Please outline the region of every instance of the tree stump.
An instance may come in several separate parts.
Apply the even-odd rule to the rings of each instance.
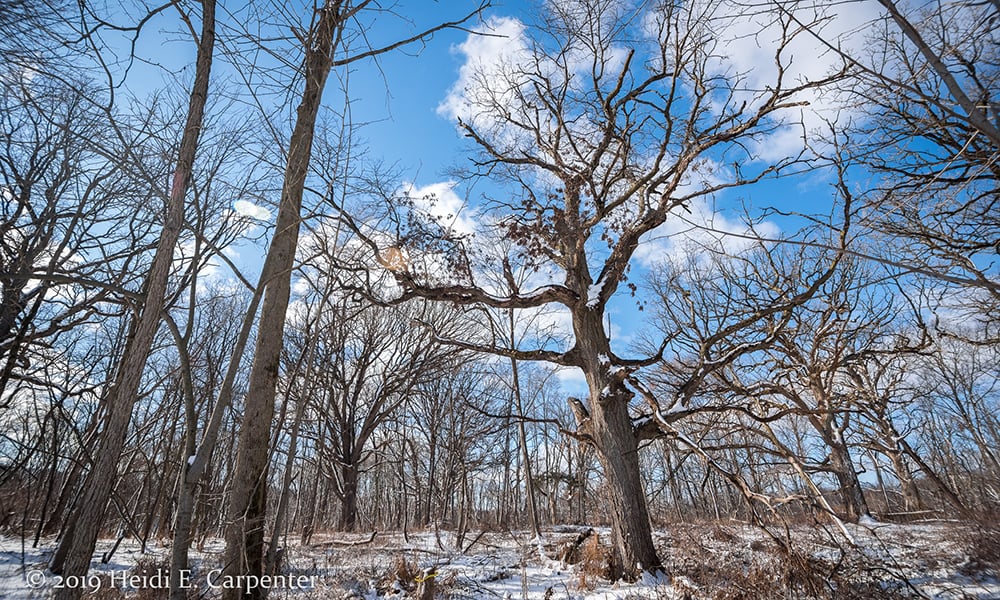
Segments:
[[[435,580],[437,573],[434,567],[430,567],[423,570],[418,580],[417,594],[416,595],[419,600],[433,600],[435,592]]]

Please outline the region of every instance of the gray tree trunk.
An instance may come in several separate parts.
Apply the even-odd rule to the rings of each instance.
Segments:
[[[529,523],[535,538],[541,539],[540,526],[537,511],[537,506],[529,450],[527,444],[525,423],[523,418],[524,414],[523,402],[520,385],[518,362],[515,358],[511,358],[512,380],[512,391],[519,418],[518,423],[518,432],[520,449],[524,466],[524,477]],[[516,338],[514,311],[509,309],[508,314],[509,335],[513,348]]]
[[[288,505],[289,492],[293,479],[294,465],[297,451],[298,437],[307,402],[308,393],[304,393],[298,401],[290,435],[289,445],[283,473],[282,485],[276,510],[272,535],[267,553],[266,570],[267,574],[277,574],[279,566],[278,556],[278,550],[281,532],[284,525],[284,520]],[[311,356],[307,364],[311,364]]]
[[[66,528],[50,568],[66,576],[83,576],[88,570],[98,535],[102,526],[109,500],[118,478],[118,465],[124,445],[132,410],[155,334],[160,324],[174,252],[184,221],[185,195],[190,182],[207,98],[214,45],[215,23],[215,0],[203,0],[202,33],[198,42],[195,78],[189,101],[188,112],[163,225],[152,264],[145,281],[146,297],[133,335],[128,341],[116,379],[107,396],[108,415],[94,459],[93,468],[86,479],[71,525]],[[76,600],[84,589],[67,587],[56,591],[55,597],[61,600]],[[60,564],[55,559],[62,556],[66,558]]]
[[[828,438],[827,443],[830,449],[831,466],[838,481],[841,498],[845,508],[847,520],[856,524],[861,517],[870,517],[870,512],[858,477],[851,458],[849,449],[838,434]]]
[[[348,463],[341,466],[342,493],[341,500],[341,509],[339,523],[339,528],[341,531],[352,532],[356,530],[358,508],[357,504],[358,482],[359,477],[358,466],[352,463]]]
[[[610,343],[603,328],[601,311],[579,310],[574,313],[574,331],[576,338],[576,349],[580,354],[590,394],[591,435],[606,478],[606,496],[612,521],[611,528],[613,546],[611,572],[612,578],[637,579],[643,571],[660,570],[662,566],[653,543],[645,493],[641,482],[636,439],[628,407],[633,395],[623,382],[611,373],[610,365],[602,357],[610,356]]]
[[[904,502],[905,511],[912,512],[923,510],[923,502],[913,476],[903,456],[902,452],[893,452],[889,456],[893,466],[893,470],[900,484]]]
[[[317,116],[327,77],[331,68],[334,34],[339,24],[339,3],[328,3],[318,10],[316,23],[308,37],[304,64],[305,82],[290,143],[282,192],[275,229],[262,272],[266,279],[254,357],[245,404],[244,418],[239,434],[237,461],[233,475],[226,531],[223,576],[261,575],[263,547],[263,494],[267,483],[265,475],[269,456],[268,450],[286,313],[290,295],[290,281],[298,239],[302,197],[311,154]],[[241,589],[225,589],[223,595],[224,600],[240,600]]]

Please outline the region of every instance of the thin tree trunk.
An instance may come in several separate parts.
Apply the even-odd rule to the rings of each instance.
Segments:
[[[243,319],[214,407],[207,424],[200,444],[196,444],[197,418],[192,387],[186,382],[186,405],[185,460],[178,490],[177,507],[175,514],[170,574],[170,600],[185,600],[187,591],[180,587],[182,571],[188,569],[188,552],[192,538],[192,526],[199,488],[209,469],[225,414],[232,400],[236,378],[248,343],[265,285],[267,273],[262,272]],[[190,374],[189,362],[185,344],[172,321],[167,320],[176,339],[182,366]],[[202,502],[204,513],[209,512],[203,497]],[[202,528],[203,536],[207,534],[207,527],[203,524]]]
[[[518,416],[518,432],[520,448],[524,465],[524,477],[526,497],[530,527],[535,538],[541,539],[541,534],[537,509],[529,450],[527,446],[526,431],[524,420],[523,400],[519,383],[519,371],[517,359],[511,357],[512,381],[512,391]],[[513,310],[508,310],[509,334],[513,348],[515,337],[515,323]],[[553,522],[557,518],[553,515]]]
[[[266,564],[266,572],[270,574],[277,574],[277,568],[278,546],[288,504],[289,491],[294,477],[294,465],[296,457],[298,437],[307,402],[304,400],[308,397],[308,393],[303,393],[297,404],[291,431],[288,450],[284,468],[283,476],[270,544],[268,548]],[[309,372],[312,361],[311,356],[307,365],[307,382],[309,377]]]
[[[916,464],[925,474],[928,478],[957,510],[964,517],[968,519],[974,518],[974,514],[962,501],[952,487],[945,482],[930,465],[926,463],[905,439],[900,439],[900,447]]]
[[[904,501],[904,507],[907,512],[914,512],[923,510],[923,503],[912,474],[907,464],[902,452],[895,451],[887,453],[893,467],[893,471],[899,481]]]
[[[251,503],[251,499],[262,499],[267,482],[265,475],[269,454],[268,449],[285,320],[290,294],[290,281],[299,234],[302,197],[311,154],[316,121],[323,91],[332,63],[331,58],[335,32],[340,21],[339,3],[328,3],[319,9],[315,26],[308,36],[304,69],[305,83],[289,148],[282,192],[274,234],[266,257],[262,275],[267,276],[242,426],[239,433],[236,468],[233,473],[225,541],[223,576],[260,575],[263,549],[252,532],[262,530],[264,518],[258,511],[266,507],[260,502]],[[242,589],[225,589],[223,600],[240,600]],[[257,589],[261,597],[265,591]]]
[[[60,550],[66,548],[62,564],[52,561],[49,568],[68,577],[86,575],[110,497],[118,478],[118,464],[124,445],[132,410],[155,334],[159,328],[174,251],[184,222],[185,195],[190,182],[207,98],[215,34],[215,0],[203,0],[202,32],[198,44],[195,78],[189,101],[187,118],[179,149],[178,160],[166,209],[166,213],[153,261],[145,282],[146,295],[134,335],[128,342],[116,380],[106,397],[108,416],[94,460],[94,464],[84,486],[81,498],[77,505],[75,527],[65,532],[60,542]],[[83,588],[67,587],[56,591],[55,597],[61,600],[74,600],[82,594]]]

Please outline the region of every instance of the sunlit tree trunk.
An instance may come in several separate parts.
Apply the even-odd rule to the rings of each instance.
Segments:
[[[611,553],[612,560],[611,569],[613,576],[619,577],[624,574],[634,576],[641,571],[659,569],[661,564],[652,540],[646,497],[640,475],[637,442],[628,408],[633,395],[620,379],[615,379],[610,372],[610,366],[602,357],[611,356],[610,343],[604,330],[600,311],[579,311],[574,316],[574,330],[577,350],[583,358],[583,367],[590,395],[591,436],[606,478],[606,499],[610,511],[612,542],[616,551]]]
[[[109,499],[118,479],[118,463],[122,453],[134,402],[138,395],[143,373],[153,340],[160,324],[174,252],[183,226],[185,207],[185,195],[190,183],[207,98],[215,35],[215,0],[204,0],[202,4],[202,28],[197,51],[195,78],[189,101],[188,112],[162,228],[151,268],[146,277],[145,298],[133,336],[128,341],[116,379],[105,399],[108,411],[91,470],[86,479],[69,527],[63,533],[56,556],[66,558],[60,563],[54,559],[50,564],[51,569],[66,576],[81,576],[87,572],[99,532],[102,526]],[[56,597],[65,600],[78,598],[84,589],[67,587],[56,591]]]
[[[226,531],[223,576],[262,575],[264,511],[264,502],[270,435],[285,320],[290,294],[290,283],[299,233],[302,196],[311,155],[316,122],[323,91],[332,63],[331,57],[335,33],[340,21],[339,2],[329,2],[317,11],[316,22],[308,37],[304,65],[305,82],[289,147],[286,170],[274,233],[263,268],[262,281],[265,287],[242,425],[240,429],[236,464],[232,479]],[[226,589],[223,594],[224,600],[238,600],[244,591],[237,589]],[[257,598],[266,595],[259,587],[251,596]]]

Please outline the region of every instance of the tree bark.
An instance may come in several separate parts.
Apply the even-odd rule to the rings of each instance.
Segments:
[[[611,373],[610,365],[604,357],[610,356],[610,343],[603,328],[601,310],[575,310],[574,329],[576,336],[576,349],[580,354],[590,394],[591,435],[606,478],[606,497],[611,517],[612,551],[610,569],[612,578],[637,579],[643,571],[661,570],[662,566],[653,543],[645,493],[641,481],[636,440],[628,407],[633,395],[621,380]]]
[[[276,510],[272,535],[267,555],[266,570],[268,574],[278,574],[279,563],[278,556],[278,548],[287,510],[289,494],[294,475],[294,470],[298,441],[298,437],[307,402],[306,403],[307,393],[304,393],[298,402],[290,435],[288,451],[283,472],[282,485]]]
[[[863,517],[870,517],[870,512],[847,446],[840,438],[841,433],[835,432],[833,437],[826,440],[830,450],[831,467],[839,483],[841,499],[844,504],[847,520],[856,524]]]
[[[203,0],[202,30],[197,52],[195,78],[189,101],[188,111],[163,225],[152,264],[145,283],[146,295],[133,336],[128,341],[116,379],[106,398],[108,414],[91,471],[86,479],[74,519],[75,527],[67,528],[60,542],[59,549],[50,565],[51,569],[68,577],[86,575],[109,500],[118,478],[118,463],[121,456],[133,408],[152,343],[160,324],[174,252],[183,226],[185,207],[185,195],[190,183],[207,98],[214,47],[215,25],[215,0]],[[83,588],[67,587],[56,591],[55,597],[61,600],[74,600],[82,594]],[[61,564],[55,560],[60,556],[66,556]]]
[[[353,464],[346,464],[341,467],[342,490],[341,501],[341,509],[339,527],[341,531],[351,532],[355,531],[357,524],[357,516],[358,508],[357,504],[358,480],[359,475],[357,466]]]
[[[334,34],[340,21],[339,2],[329,2],[319,9],[315,26],[309,35],[304,63],[305,82],[290,143],[282,192],[275,229],[262,272],[262,281],[266,282],[248,391],[245,401],[244,418],[239,434],[236,466],[233,474],[226,530],[223,576],[262,575],[263,535],[257,536],[254,531],[263,518],[257,513],[265,508],[263,502],[251,502],[261,497],[267,484],[265,474],[269,456],[268,449],[286,314],[290,295],[290,283],[299,233],[302,197],[311,154],[317,116],[327,77],[331,68]],[[240,600],[242,589],[225,589],[223,600]]]

